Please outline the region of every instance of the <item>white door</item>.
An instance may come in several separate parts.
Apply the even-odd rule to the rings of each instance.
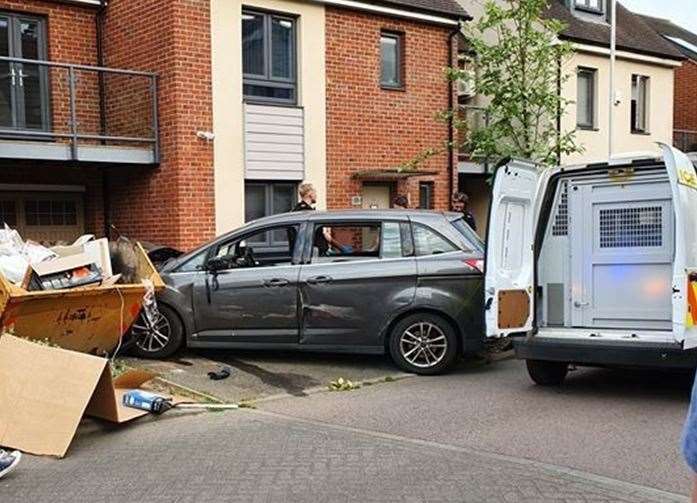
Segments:
[[[497,170],[494,181],[488,230],[485,284],[485,296],[487,337],[499,337],[512,333],[526,332],[532,329],[534,306],[534,240],[537,224],[537,205],[547,178],[538,166],[532,163],[515,160]]]
[[[671,188],[664,174],[632,180],[606,180],[590,182],[574,182],[569,187],[569,211],[572,216],[569,236],[571,245],[571,324],[576,327],[670,330],[672,317],[671,293],[674,246],[673,232],[674,228]]]
[[[383,209],[390,208],[391,204],[391,189],[390,185],[382,184],[363,184],[362,193],[363,208],[368,209]]]
[[[684,342],[684,349],[697,347],[697,283],[697,245],[697,176],[694,165],[685,154],[668,145],[662,144],[663,157],[670,178],[675,218],[675,250],[673,266],[672,297],[672,315],[673,333],[677,342]]]

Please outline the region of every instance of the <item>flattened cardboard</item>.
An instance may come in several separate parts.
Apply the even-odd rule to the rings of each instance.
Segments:
[[[148,414],[147,412],[128,408],[122,405],[121,396],[130,389],[125,386],[137,387],[153,378],[152,374],[140,371],[128,372],[113,382],[108,360],[86,354],[40,345],[7,334],[0,337],[0,445],[33,454],[63,457],[68,449],[83,415],[91,415],[119,424]]]

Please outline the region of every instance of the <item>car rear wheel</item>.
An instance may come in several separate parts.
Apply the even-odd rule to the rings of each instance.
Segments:
[[[391,333],[390,342],[390,354],[397,366],[408,372],[424,375],[432,375],[447,371],[455,361],[458,346],[456,334],[450,323],[440,316],[427,313],[417,313],[407,317],[396,324]]]
[[[533,360],[526,360],[527,367],[529,375],[536,384],[543,386],[558,386],[562,384],[568,373],[569,364],[564,362]]]
[[[132,326],[130,334],[134,341],[131,351],[135,356],[146,358],[166,358],[172,355],[182,346],[184,337],[183,325],[176,312],[167,306],[159,304],[157,310],[151,321],[143,310]]]

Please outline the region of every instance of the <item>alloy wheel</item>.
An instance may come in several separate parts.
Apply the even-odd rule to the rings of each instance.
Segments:
[[[441,362],[446,355],[448,348],[448,341],[444,333],[438,325],[430,322],[418,322],[408,327],[401,335],[399,341],[399,347],[402,357],[410,364],[419,368],[429,368],[434,366]]]
[[[132,326],[132,334],[135,339],[135,344],[143,351],[151,353],[159,351],[165,347],[169,343],[172,333],[172,327],[169,321],[165,315],[158,311],[154,315],[152,321],[143,311],[137,320]]]

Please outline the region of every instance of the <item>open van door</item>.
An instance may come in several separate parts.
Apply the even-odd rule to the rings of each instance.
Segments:
[[[499,337],[512,333],[526,332],[532,330],[534,307],[534,244],[536,225],[536,209],[544,176],[541,168],[531,162],[513,160],[497,170],[493,187],[488,229],[485,282],[485,316],[487,337]]]
[[[683,349],[697,348],[697,174],[691,160],[682,152],[666,144],[661,144],[665,164],[670,179],[675,217],[675,253],[673,269],[673,297],[672,302],[673,312],[672,321],[675,340],[683,343]]]

